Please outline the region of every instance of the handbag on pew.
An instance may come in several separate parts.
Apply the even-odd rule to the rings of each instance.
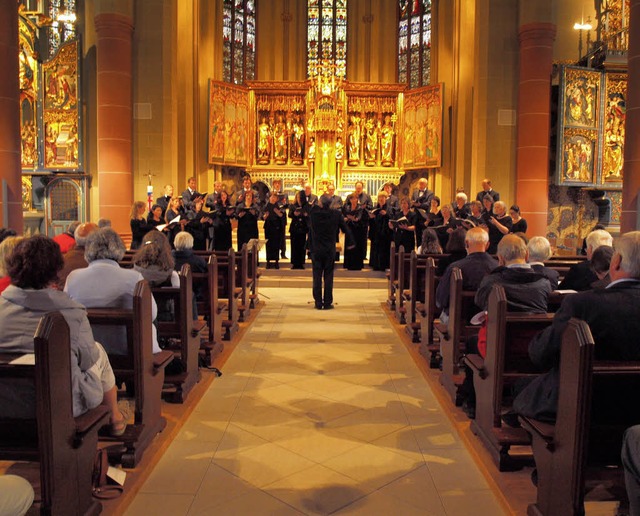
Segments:
[[[115,484],[110,484],[107,477],[107,473],[109,466],[107,450],[103,448],[104,449],[98,449],[94,461],[94,465],[92,475],[92,482],[93,496],[96,498],[105,500],[117,498],[122,494],[123,490],[122,486]]]

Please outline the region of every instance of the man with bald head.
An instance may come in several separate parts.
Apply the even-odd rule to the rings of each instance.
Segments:
[[[485,196],[488,195],[493,198],[494,203],[500,200],[500,195],[497,191],[493,190],[490,179],[485,178],[482,182],[482,189],[477,195],[476,200],[482,202]]]
[[[74,232],[74,236],[76,243],[75,247],[64,255],[64,266],[58,275],[58,283],[61,289],[64,287],[67,277],[71,271],[82,268],[86,268],[88,264],[84,256],[85,252],[85,246],[87,238],[91,233],[99,229],[97,225],[91,222],[87,222],[79,225]]]

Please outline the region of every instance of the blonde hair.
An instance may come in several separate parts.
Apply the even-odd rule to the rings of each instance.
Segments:
[[[26,238],[22,236],[11,236],[8,237],[0,243],[0,278],[5,276],[8,274],[6,260],[12,253],[14,249],[18,243]]]
[[[130,219],[132,220],[136,220],[140,217],[138,217],[138,212],[140,208],[144,208],[145,207],[145,203],[141,201],[137,201],[133,203],[130,214]]]

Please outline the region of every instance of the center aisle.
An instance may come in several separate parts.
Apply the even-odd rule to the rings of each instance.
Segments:
[[[329,311],[314,310],[309,289],[263,288],[265,305],[223,368],[223,376],[213,382],[128,509],[126,515],[167,514],[176,515],[235,514],[374,514],[431,515],[504,514],[503,510],[453,428],[406,349],[389,324],[380,304],[386,290],[335,290],[336,309]]]

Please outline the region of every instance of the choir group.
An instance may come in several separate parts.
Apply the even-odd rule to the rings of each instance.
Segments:
[[[387,182],[374,200],[364,190],[364,182],[356,182],[355,191],[343,199],[335,193],[335,185],[329,184],[325,193],[332,198],[332,209],[340,210],[355,239],[355,248],[344,250],[344,269],[361,270],[367,259],[368,240],[370,244],[368,264],[374,270],[383,271],[389,267],[390,244],[402,245],[407,252],[417,248],[419,253],[456,252],[459,238],[450,238],[457,228],[483,227],[489,234],[489,253],[495,253],[500,239],[507,233],[526,233],[528,225],[515,204],[508,209],[487,178],[482,183],[482,189],[471,203],[464,191],[458,191],[453,202],[444,204],[428,187],[427,179],[421,178],[411,196],[398,198],[395,185]],[[232,197],[221,182],[216,182],[212,194],[198,192],[195,178],[188,179],[188,189],[176,196],[171,185],[165,187],[164,193],[145,217],[146,204],[140,201],[134,203],[131,213],[132,249],[140,248],[144,234],[154,228],[164,231],[172,245],[178,231],[187,231],[194,237],[194,250],[212,249],[224,251],[232,247],[232,227],[237,226],[237,248],[259,236],[258,221],[264,221],[264,237],[266,241],[267,268],[279,268],[279,258],[285,258],[287,218],[291,245],[291,265],[293,269],[304,269],[309,246],[309,213],[319,200],[309,184],[299,187],[292,202],[282,188],[282,180],[274,179],[271,191],[262,197],[254,186],[250,176],[245,175],[242,189]]]

